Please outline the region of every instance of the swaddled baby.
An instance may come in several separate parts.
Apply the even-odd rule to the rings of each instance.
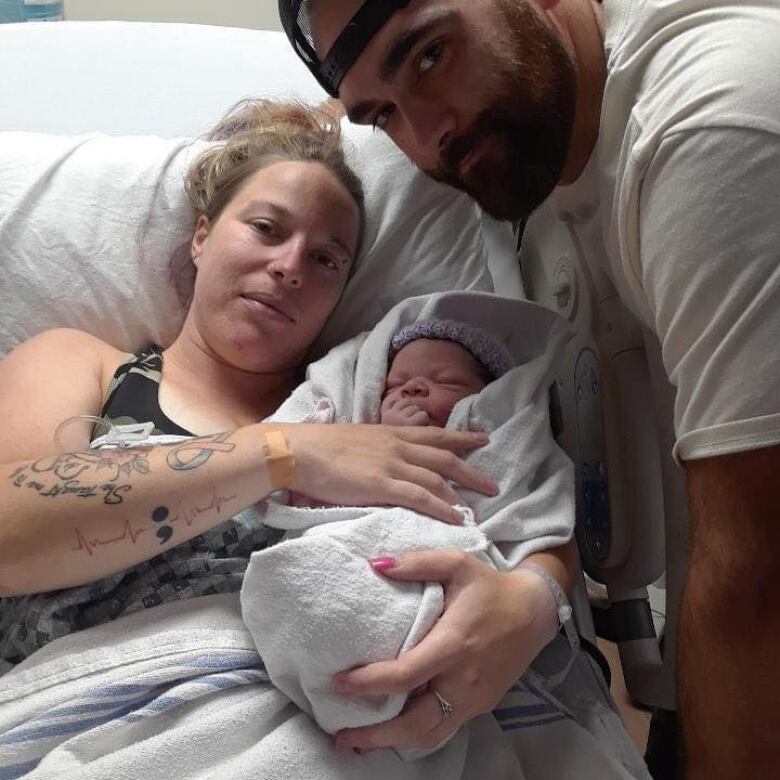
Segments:
[[[501,376],[512,367],[512,359],[506,347],[485,331],[453,320],[424,320],[405,327],[398,332],[391,341],[390,357],[391,363],[385,384],[380,411],[380,424],[399,426],[428,426],[445,427],[454,407],[458,401],[482,390],[488,383]],[[311,501],[308,497],[290,492],[289,505],[299,507],[327,506]]]
[[[414,323],[402,329],[391,341],[391,355],[392,361],[385,385],[380,417],[381,424],[445,427],[455,404],[463,398],[481,391],[487,384],[505,373],[512,367],[511,357],[503,345],[486,332],[452,320],[428,320]]]
[[[367,561],[380,555],[400,556],[412,550],[460,548],[499,570],[514,568],[529,553],[567,542],[573,529],[573,499],[570,465],[551,439],[546,406],[546,335],[555,331],[548,312],[530,313],[529,324],[541,323],[538,333],[541,357],[508,376],[514,362],[506,347],[488,332],[454,319],[422,318],[407,324],[392,311],[372,333],[339,347],[309,369],[309,379],[287,402],[289,414],[280,414],[280,421],[375,422],[396,425],[426,425],[486,428],[491,435],[491,444],[469,457],[503,488],[499,496],[487,498],[472,494],[462,505],[463,525],[450,525],[401,507],[324,507],[296,501],[294,507],[268,502],[264,522],[288,531],[284,542],[252,555],[241,595],[243,615],[273,683],[329,732],[386,721],[402,711],[406,695],[370,698],[337,696],[330,683],[335,672],[399,656],[423,639],[444,610],[441,583],[397,582],[375,574]],[[468,502],[479,509],[477,522]]]

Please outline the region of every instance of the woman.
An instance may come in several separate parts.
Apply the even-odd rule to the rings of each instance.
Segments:
[[[211,137],[220,141],[193,164],[186,187],[199,216],[191,246],[197,273],[193,296],[182,331],[170,347],[129,356],[89,334],[71,330],[53,330],[29,340],[0,363],[0,492],[0,597],[28,597],[4,601],[3,656],[14,663],[49,639],[164,601],[223,590],[238,590],[250,551],[268,542],[254,517],[240,513],[278,487],[288,487],[324,502],[403,505],[453,523],[459,517],[451,505],[458,499],[448,482],[489,494],[496,486],[453,454],[485,443],[482,434],[435,429],[342,425],[270,425],[261,423],[295,387],[304,356],[340,297],[358,249],[363,218],[361,185],[343,161],[336,122],[304,109],[262,103],[246,105],[224,120]],[[400,663],[362,669],[337,681],[342,688],[370,692],[373,686],[409,690],[429,681],[451,701],[456,715],[443,721],[436,696],[420,696],[405,714],[376,731],[341,735],[342,747],[360,746],[360,738],[404,747],[437,735],[492,707],[542,647],[526,641],[537,623],[549,624],[551,604],[544,580],[526,571],[502,576],[459,553],[410,556],[386,574],[400,578],[443,580],[450,606],[434,632]],[[108,417],[116,422],[154,422],[155,433],[192,437],[172,443],[89,451],[90,440],[104,431],[62,422],[85,415]],[[568,550],[535,556],[566,588]],[[52,434],[60,426],[59,449]]]

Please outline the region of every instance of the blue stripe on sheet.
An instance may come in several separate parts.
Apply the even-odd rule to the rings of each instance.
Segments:
[[[202,678],[197,681],[198,682],[220,690],[224,690],[230,688],[246,684],[246,680],[234,677],[230,677],[226,675],[215,675],[212,677]]]
[[[243,670],[239,672],[232,672],[222,675],[209,675],[184,681],[174,689],[180,695],[176,697],[166,695],[154,700],[142,709],[129,713],[122,718],[123,723],[131,723],[140,720],[152,714],[159,714],[174,707],[192,700],[197,697],[188,694],[194,693],[194,686],[206,686],[221,690],[225,690],[255,683],[268,681],[267,673],[256,670]]]
[[[262,668],[262,662],[258,654],[254,653],[244,653],[228,656],[208,655],[198,659],[194,659],[187,661],[186,666],[194,668],[220,668],[226,670],[256,668]]]
[[[0,736],[0,745],[11,745],[25,742],[69,735],[106,723],[146,705],[157,697],[157,692],[144,700],[138,700],[115,709],[98,717],[65,722],[43,726],[35,726],[37,718]]]
[[[125,723],[134,723],[152,715],[157,715],[181,705],[185,704],[193,699],[168,696],[164,696],[153,700],[142,707],[122,716],[119,721]]]
[[[57,737],[76,732],[133,714],[139,710],[158,713],[184,703],[189,699],[165,695],[169,691],[189,684],[202,685],[219,690],[223,690],[248,684],[250,681],[237,675],[231,676],[225,675],[207,675],[151,688],[147,686],[139,686],[139,689],[146,690],[148,694],[142,698],[138,697],[130,702],[96,702],[91,704],[71,705],[41,714],[26,724],[0,737],[0,745]],[[64,723],[37,726],[36,723],[82,714],[89,714],[100,709],[107,710],[104,715],[94,718],[80,719]],[[108,689],[114,690],[118,686],[110,686],[106,689],[98,689],[92,693],[101,697]]]
[[[109,710],[141,702],[147,702],[157,696],[164,692],[164,686],[157,686],[157,689],[149,689],[148,694],[144,697],[137,697],[131,701],[118,699],[102,702],[98,701],[75,705],[68,705],[37,715],[32,722],[45,721],[91,713],[103,710]]]
[[[0,767],[0,780],[15,780],[22,777],[34,769],[40,763],[41,759],[39,758],[21,764],[9,765],[5,767]]]
[[[561,714],[545,719],[536,721],[505,724],[500,724],[501,730],[506,731],[533,728],[549,725],[556,722],[567,719],[567,716]]]
[[[541,704],[525,705],[501,708],[492,711],[497,720],[526,717],[524,718],[540,715],[561,714],[559,710],[546,703]]]
[[[80,698],[99,697],[105,698],[110,696],[119,697],[141,694],[159,688],[167,683],[159,683],[141,684],[123,684],[119,683],[111,684],[92,689],[83,694]]]

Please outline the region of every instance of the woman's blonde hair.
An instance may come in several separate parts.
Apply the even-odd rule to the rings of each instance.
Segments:
[[[365,219],[364,194],[361,181],[346,162],[338,119],[326,111],[305,106],[298,103],[248,99],[237,103],[204,139],[216,142],[197,157],[187,172],[185,186],[189,198],[196,211],[214,221],[249,177],[274,163],[287,161],[319,163],[332,173],[351,195],[359,210],[361,236]]]

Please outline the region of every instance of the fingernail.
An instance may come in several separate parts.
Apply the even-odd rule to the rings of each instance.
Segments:
[[[334,692],[339,693],[345,693],[347,690],[347,686],[343,678],[337,675],[332,678],[331,685]]]
[[[386,556],[384,557],[380,557],[369,559],[369,564],[376,573],[383,573],[381,572],[397,567],[397,562],[395,558]]]

